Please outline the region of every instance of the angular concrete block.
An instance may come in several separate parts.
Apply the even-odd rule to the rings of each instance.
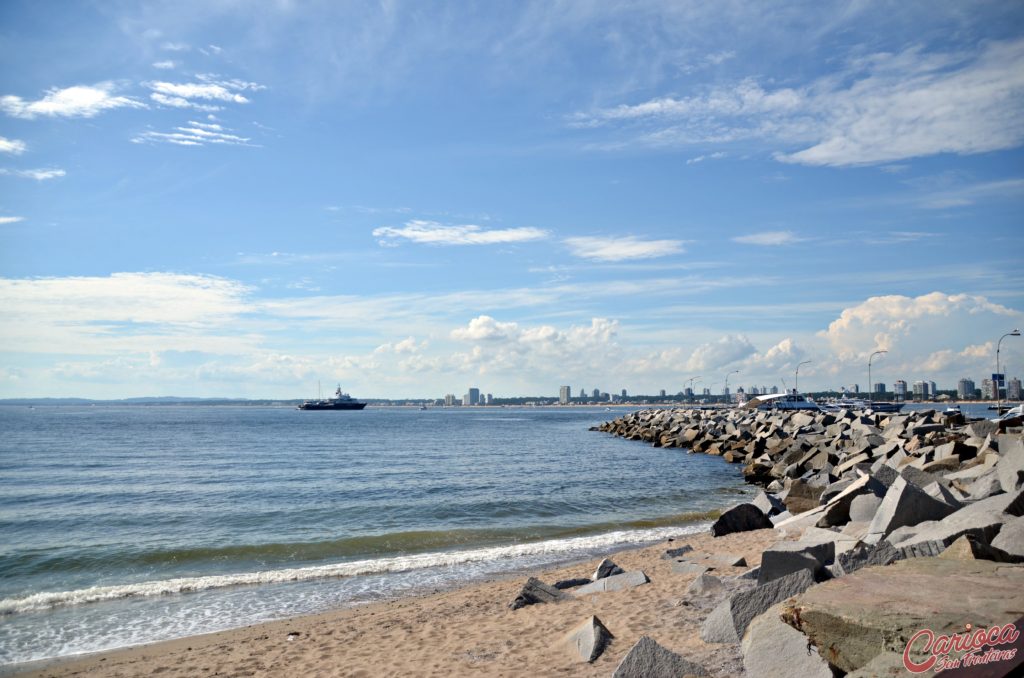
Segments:
[[[584,662],[592,662],[599,657],[606,647],[609,641],[614,637],[611,633],[596,616],[591,616],[570,632],[566,637],[564,643],[575,657]]]
[[[642,636],[622,660],[613,674],[612,678],[677,678],[681,676],[697,676],[701,677],[709,675],[705,668],[663,647],[648,636]]]
[[[640,571],[630,571],[625,573],[604,578],[583,586],[573,591],[574,595],[578,597],[595,593],[620,591],[632,588],[648,583],[650,580],[644,572]]]

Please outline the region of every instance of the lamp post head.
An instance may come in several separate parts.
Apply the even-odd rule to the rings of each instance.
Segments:
[[[1009,336],[1021,336],[1021,333],[1019,329],[1014,329],[1013,331],[1009,333]]]

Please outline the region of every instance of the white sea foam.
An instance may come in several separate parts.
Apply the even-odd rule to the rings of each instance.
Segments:
[[[71,591],[42,592],[23,597],[0,600],[0,616],[27,612],[42,611],[59,607],[123,599],[188,593],[235,586],[272,584],[388,573],[500,560],[512,563],[517,559],[534,556],[557,556],[613,548],[617,546],[658,541],[674,535],[691,534],[706,529],[707,522],[687,526],[618,531],[597,535],[475,549],[426,553],[315,566],[232,574],[189,577],[122,585],[98,586]]]

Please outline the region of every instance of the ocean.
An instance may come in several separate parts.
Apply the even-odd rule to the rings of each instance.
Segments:
[[[661,449],[587,430],[626,411],[600,408],[537,408],[369,409],[359,412],[306,412],[284,407],[180,406],[4,406],[0,412],[0,663],[5,665],[157,641],[453,586],[494,576],[527,571],[708,528],[711,511],[751,496],[756,489],[743,483],[739,466],[679,449]]]

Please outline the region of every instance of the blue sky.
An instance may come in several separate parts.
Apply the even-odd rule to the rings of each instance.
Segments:
[[[681,390],[692,376],[717,393],[732,370],[731,385],[791,385],[797,363],[804,390],[867,384],[866,359],[875,349],[890,351],[872,363],[875,381],[932,379],[944,388],[994,372],[997,338],[1024,323],[1024,7],[1018,3],[850,2],[205,2],[6,3],[0,15],[0,397],[164,395],[302,397],[334,381],[361,397],[439,396],[476,386],[495,395],[557,394],[559,385],[638,393]],[[1024,338],[1002,343],[1004,371],[1024,377]]]

